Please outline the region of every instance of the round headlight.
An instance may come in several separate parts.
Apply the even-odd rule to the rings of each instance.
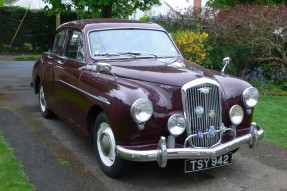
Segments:
[[[257,104],[259,96],[258,90],[257,89],[253,87],[248,87],[250,88],[245,89],[243,93],[243,100],[246,106],[249,107],[253,107]]]
[[[233,124],[236,125],[240,124],[242,122],[244,115],[244,113],[242,107],[238,105],[233,105],[235,106],[232,106],[229,112],[230,119]]]
[[[131,114],[134,120],[138,123],[143,123],[149,120],[153,113],[153,107],[152,102],[146,99],[139,99],[135,101],[131,107]]]
[[[183,133],[185,130],[187,126],[187,124],[186,120],[184,116],[180,114],[175,114],[171,116],[168,121],[168,129],[171,135],[176,136],[177,136]]]

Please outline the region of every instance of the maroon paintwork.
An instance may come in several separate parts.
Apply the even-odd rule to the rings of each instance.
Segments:
[[[63,52],[59,55],[51,54],[50,51],[44,52],[42,58],[36,61],[33,71],[33,82],[35,93],[39,93],[39,83],[42,82],[46,96],[47,104],[52,111],[78,131],[86,138],[91,138],[91,130],[94,120],[99,112],[105,111],[110,120],[111,126],[115,135],[117,144],[129,148],[142,150],[143,149],[156,149],[158,141],[161,136],[167,137],[169,133],[167,129],[167,121],[170,116],[175,113],[183,113],[183,108],[181,96],[181,87],[186,83],[198,78],[198,70],[203,71],[203,76],[214,79],[221,85],[222,120],[226,127],[231,125],[228,113],[231,106],[235,104],[239,104],[244,108],[242,93],[250,85],[244,81],[228,75],[206,69],[195,63],[185,60],[181,57],[164,61],[153,58],[122,59],[105,61],[112,65],[112,73],[119,78],[116,81],[111,73],[107,72],[96,73],[92,71],[86,70],[87,64],[97,64],[97,60],[92,59],[87,41],[89,31],[94,30],[117,28],[140,28],[166,31],[156,24],[117,20],[83,20],[66,23],[59,27],[57,31],[65,29],[73,29],[82,32],[85,50],[84,54],[86,58],[84,62],[78,62],[63,56]],[[153,103],[154,109],[154,113],[152,117],[145,125],[145,129],[141,131],[137,128],[137,124],[130,115],[130,109],[133,102],[140,98],[147,98]],[[246,115],[242,123],[237,126],[237,137],[248,133],[250,124],[252,120],[252,114]],[[106,104],[60,82],[65,81],[71,85],[92,95],[106,98],[111,104]],[[180,61],[184,61],[187,70],[182,70],[170,65]],[[176,141],[177,146],[182,145],[186,135],[184,132]],[[225,135],[223,140],[225,141],[230,139],[229,135]],[[167,84],[169,88],[161,87]],[[52,40],[50,47],[54,44]]]

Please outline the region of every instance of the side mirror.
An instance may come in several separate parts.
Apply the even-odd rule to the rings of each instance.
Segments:
[[[117,78],[114,74],[113,74],[111,70],[112,70],[112,66],[110,64],[103,62],[99,62],[96,64],[89,64],[86,66],[86,70],[92,71],[97,73],[98,75],[101,72],[108,72],[112,74],[114,77],[116,82]]]
[[[103,71],[107,71],[110,72],[111,70],[111,65],[107,63],[100,62],[96,64],[87,64],[86,69],[86,70],[94,72],[99,73]]]
[[[230,57],[225,57],[223,60],[223,64],[224,66],[221,71],[222,74],[224,74],[225,69],[230,62]]]
[[[96,71],[94,72],[99,73],[105,71],[111,72],[111,68],[112,68],[110,64],[102,62],[98,62],[96,65]]]

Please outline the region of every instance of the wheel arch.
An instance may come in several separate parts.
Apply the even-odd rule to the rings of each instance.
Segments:
[[[38,75],[35,77],[34,88],[34,93],[37,94],[39,93],[39,87],[41,80],[39,76]]]
[[[92,135],[95,121],[97,117],[100,113],[104,111],[103,108],[97,105],[95,105],[91,107],[88,113],[87,118],[87,126],[89,134]],[[93,136],[90,136],[90,141],[93,140]]]

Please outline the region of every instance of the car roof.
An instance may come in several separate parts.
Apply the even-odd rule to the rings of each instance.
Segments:
[[[115,19],[84,19],[82,20],[77,20],[68,22],[61,25],[58,29],[65,28],[74,28],[86,31],[95,30],[111,29],[118,28],[140,28],[158,30],[164,30],[162,27],[157,24],[149,22],[149,23],[138,21],[133,20]]]

